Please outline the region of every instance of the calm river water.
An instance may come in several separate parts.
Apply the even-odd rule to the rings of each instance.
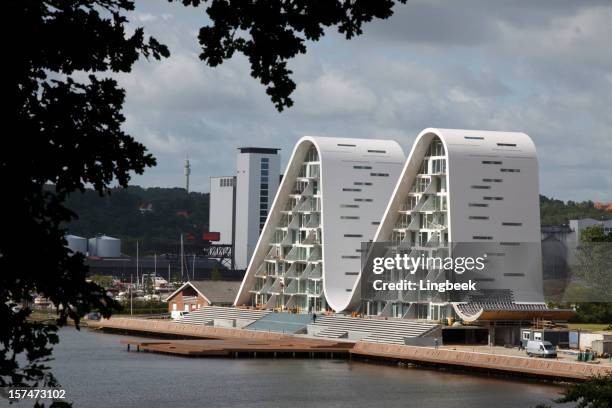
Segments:
[[[55,350],[54,372],[76,407],[174,407],[178,408],[187,407],[310,407],[408,407],[429,408],[462,407],[478,408],[531,407],[556,397],[561,388],[553,385],[441,372],[427,369],[407,368],[341,360],[259,359],[192,359],[148,353],[128,352],[119,342],[127,336],[96,333],[65,328],[60,333],[61,342]]]

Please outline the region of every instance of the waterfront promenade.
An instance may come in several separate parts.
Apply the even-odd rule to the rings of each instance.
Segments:
[[[503,350],[496,349],[496,353],[484,352],[483,347],[474,352],[464,347],[455,349],[447,347],[437,348],[363,342],[357,342],[316,339],[302,335],[290,335],[281,333],[197,325],[181,324],[166,320],[123,318],[113,318],[108,320],[88,322],[89,328],[139,334],[152,336],[159,335],[204,339],[216,339],[216,342],[205,343],[200,340],[174,340],[152,343],[143,347],[149,351],[169,354],[184,355],[190,350],[194,355],[206,356],[206,350],[219,350],[216,355],[239,355],[241,351],[251,355],[259,350],[261,355],[273,355],[275,351],[279,353],[309,352],[308,348],[317,347],[344,353],[348,350],[350,357],[373,361],[390,361],[443,368],[474,371],[565,381],[583,380],[596,375],[612,374],[612,366],[608,364],[596,364],[573,361],[569,358],[559,359],[544,359],[500,353]],[[131,342],[135,347],[139,342]],[[336,350],[339,346],[343,350]]]

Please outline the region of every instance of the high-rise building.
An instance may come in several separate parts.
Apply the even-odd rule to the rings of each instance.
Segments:
[[[357,139],[317,137],[304,137],[296,144],[277,194],[266,221],[262,214],[259,227],[263,228],[235,303],[270,308],[296,309],[303,312],[330,310],[344,311],[348,306],[361,269],[361,243],[372,239],[388,202],[404,162],[404,153],[397,142],[389,140]],[[239,171],[238,190],[241,188]],[[256,168],[250,171],[258,173]]]
[[[234,257],[236,269],[246,269],[266,220],[279,185],[280,165],[280,157],[278,148],[241,147],[237,156],[236,181],[235,231],[234,242]]]
[[[209,231],[220,232],[220,240],[216,243],[229,245],[232,244],[233,232],[235,181],[235,176],[215,176],[210,178],[209,224]]]
[[[457,315],[465,321],[501,316],[508,320],[543,316],[546,309],[543,298],[539,201],[538,166],[534,142],[524,133],[429,128],[422,131],[416,139],[378,229],[374,242],[387,242],[396,244],[399,251],[406,247],[411,256],[456,255],[457,248],[485,249],[487,271],[474,279],[478,282],[479,296],[452,303],[437,294],[435,298],[403,298],[401,293],[394,299],[370,299],[361,297],[360,309],[366,314],[439,320]],[[417,271],[416,275],[433,282],[446,271],[434,268]],[[403,279],[404,275],[391,278]]]

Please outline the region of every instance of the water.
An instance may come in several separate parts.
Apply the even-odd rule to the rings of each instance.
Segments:
[[[555,398],[562,389],[554,385],[442,372],[424,369],[399,367],[342,360],[187,358],[148,353],[128,352],[119,342],[127,336],[97,333],[66,328],[60,332],[61,341],[55,350],[54,372],[76,407],[207,407],[352,407],[403,407],[414,406],[421,408],[465,407],[478,408],[532,407]]]

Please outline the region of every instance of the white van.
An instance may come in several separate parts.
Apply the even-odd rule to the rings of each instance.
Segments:
[[[525,348],[527,356],[535,356],[556,358],[557,356],[556,348],[549,341],[533,340],[529,340]]]
[[[189,314],[189,312],[187,311],[180,311],[174,310],[172,311],[171,312],[171,318],[175,320],[179,320],[183,318],[185,316]]]

